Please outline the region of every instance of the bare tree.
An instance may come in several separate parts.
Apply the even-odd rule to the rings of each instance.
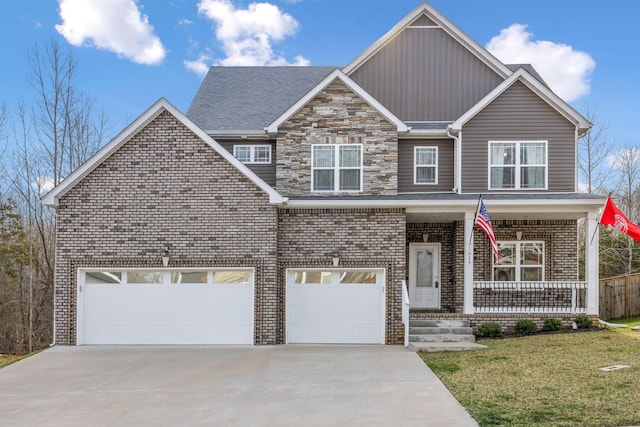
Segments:
[[[40,199],[52,186],[61,182],[65,177],[88,159],[104,142],[108,126],[105,114],[95,112],[93,99],[77,91],[74,80],[76,61],[70,53],[62,50],[58,43],[52,40],[43,49],[36,45],[28,56],[31,67],[30,81],[36,95],[34,103],[27,105],[20,103],[11,127],[10,137],[11,147],[3,158],[10,158],[10,163],[6,163],[6,176],[4,180],[7,190],[14,201],[11,208],[21,220],[26,243],[27,252],[26,262],[20,265],[11,289],[4,289],[15,303],[16,315],[6,316],[0,310],[0,325],[8,325],[16,341],[8,347],[0,340],[0,351],[12,351],[25,352],[46,346],[52,339],[55,230],[55,217],[52,210],[41,205]]]
[[[610,176],[612,171],[611,167],[607,164],[607,160],[612,150],[612,143],[607,137],[606,133],[608,125],[600,123],[596,109],[592,109],[587,105],[585,114],[588,120],[593,123],[593,127],[579,140],[579,172],[587,187],[588,194],[606,194],[605,183]]]

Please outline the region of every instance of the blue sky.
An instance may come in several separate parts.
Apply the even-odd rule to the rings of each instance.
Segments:
[[[48,0],[32,0],[25,2],[4,2],[0,16],[2,80],[0,100],[6,102],[10,113],[14,113],[19,100],[29,101],[32,95],[27,79],[27,54],[37,42],[43,46],[53,37],[71,51],[78,61],[77,87],[94,99],[95,105],[109,113],[113,135],[163,96],[185,112],[202,79],[202,71],[212,64],[276,64],[345,65],[375,41],[418,5],[419,1],[399,0],[266,0],[259,5],[243,0]],[[606,135],[617,144],[639,144],[633,128],[640,112],[640,30],[637,22],[640,6],[638,0],[618,0],[605,4],[600,0],[541,0],[523,2],[511,0],[433,0],[429,3],[484,47],[494,39],[496,53],[519,56],[517,62],[537,62],[551,68],[544,77],[549,82],[557,77],[554,89],[565,96],[581,112],[587,105],[598,110],[600,122],[610,125]]]

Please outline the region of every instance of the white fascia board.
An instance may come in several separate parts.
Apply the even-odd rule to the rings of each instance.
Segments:
[[[169,102],[165,98],[161,98],[101,149],[86,162],[43,197],[42,202],[45,206],[57,207],[59,198],[72,188],[92,171],[109,157],[125,143],[165,110],[167,111],[235,167],[269,196],[270,203],[275,204],[281,203],[285,200],[279,193],[260,178],[245,165],[237,159]]]
[[[290,199],[282,206],[286,208],[405,208],[407,213],[434,212],[441,212],[445,210],[458,210],[463,211],[476,208],[478,203],[477,199],[449,201],[445,200],[411,200],[391,199],[377,200],[373,199],[353,200],[328,200],[316,199],[312,200],[298,199]],[[565,212],[569,207],[573,212],[577,209],[589,211],[597,210],[603,207],[605,200],[593,199],[577,199],[573,200],[561,199],[533,200],[529,199],[517,200],[492,200],[483,199],[487,208],[496,209],[496,212],[530,212],[534,209],[543,209],[550,212]]]
[[[266,128],[262,130],[205,130],[206,133],[213,138],[226,139],[239,139],[258,140],[262,140],[269,139],[269,136],[266,132]]]
[[[401,120],[350,78],[345,73],[338,69],[336,69],[313,88],[267,127],[267,134],[277,134],[279,126],[309,102],[321,91],[331,84],[334,80],[339,79],[348,87],[376,110],[391,123],[397,127],[398,133],[405,133],[409,131],[409,127]]]
[[[410,129],[408,133],[402,135],[401,139],[451,139],[447,134],[447,129],[429,130],[418,130]]]
[[[351,62],[342,69],[348,75],[350,75],[375,54],[386,45],[423,13],[425,13],[432,20],[441,26],[444,31],[462,44],[473,54],[504,78],[512,74],[512,70],[500,61],[458,27],[429,4],[423,3],[417,7],[406,16],[384,35],[370,46]]]
[[[524,68],[520,68],[506,79],[492,91],[483,98],[469,110],[449,126],[451,130],[455,133],[459,132],[466,123],[474,117],[487,106],[497,99],[503,93],[517,81],[520,81],[533,91],[553,108],[570,121],[576,125],[578,129],[587,130],[592,126],[590,122],[563,100],[524,69]]]

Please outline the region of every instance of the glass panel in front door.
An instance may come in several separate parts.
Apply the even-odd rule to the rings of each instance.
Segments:
[[[416,275],[416,287],[420,287],[433,288],[433,255],[432,251],[428,250],[417,250],[416,255],[417,266]]]

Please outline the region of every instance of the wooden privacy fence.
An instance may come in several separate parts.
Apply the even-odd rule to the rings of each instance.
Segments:
[[[606,320],[640,315],[640,274],[620,276],[600,280],[599,285],[599,314],[601,319]]]

